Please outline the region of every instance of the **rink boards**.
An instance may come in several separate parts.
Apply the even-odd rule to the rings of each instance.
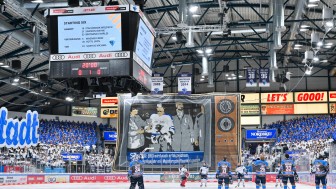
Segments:
[[[124,183],[128,182],[127,174],[123,173],[113,173],[109,174],[0,174],[0,185],[17,185],[36,184],[71,183]],[[176,173],[171,173],[166,173],[145,174],[144,179],[146,183],[175,183],[179,182],[179,175]],[[299,182],[306,185],[314,185],[315,181],[315,176],[309,173],[299,173]],[[336,173],[332,173],[328,175],[328,189],[336,189]],[[199,182],[199,174],[190,174],[189,182]],[[267,182],[275,182],[276,177],[276,173],[269,173],[267,176]],[[246,182],[253,182],[255,178],[254,173],[246,175]],[[218,181],[215,178],[215,174],[213,173],[208,176],[209,179],[208,182],[213,183]],[[235,175],[232,179],[236,180]]]

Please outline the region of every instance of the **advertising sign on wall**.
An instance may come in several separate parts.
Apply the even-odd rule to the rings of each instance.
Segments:
[[[101,112],[100,117],[103,118],[118,118],[118,108],[116,107],[112,108],[101,108]]]
[[[264,115],[277,115],[290,114],[288,115],[294,114],[294,104],[265,104],[261,106],[261,114]]]
[[[241,95],[241,100],[240,98],[241,104],[259,104],[259,102],[260,96],[259,98],[259,93],[244,93],[242,94]]]
[[[80,153],[62,153],[61,155],[64,161],[69,161],[67,160],[74,161],[82,161],[83,159],[83,155]]]
[[[261,93],[261,103],[292,103],[293,101],[293,93]]]
[[[116,142],[117,138],[117,132],[111,131],[104,131],[104,139],[105,141]]]
[[[295,114],[328,114],[328,104],[326,103],[307,103],[305,104],[295,104],[294,106]]]
[[[329,91],[329,102],[336,102],[336,91]]]
[[[260,109],[259,105],[241,105],[240,111],[241,115],[259,115]]]
[[[327,102],[327,92],[298,92],[296,93],[295,94],[295,102]]]
[[[118,97],[107,97],[105,98],[101,98],[101,107],[106,107],[117,106],[118,104]]]
[[[329,110],[331,114],[336,114],[336,103],[330,103],[329,106]]]
[[[68,183],[69,181],[69,175],[45,175],[45,183]]]
[[[276,139],[277,135],[276,137],[276,130],[274,129],[269,129],[267,130],[246,130],[246,140],[267,140]]]
[[[97,107],[88,107],[76,106],[72,106],[72,115],[70,116],[74,116],[89,117],[97,117],[98,109]]]
[[[27,182],[27,177],[22,175],[4,175],[0,176],[0,185],[5,184],[26,184]]]

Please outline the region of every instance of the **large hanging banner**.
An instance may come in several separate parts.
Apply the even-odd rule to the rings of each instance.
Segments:
[[[257,86],[256,69],[252,68],[248,68],[246,71],[246,87],[255,87]]]
[[[178,94],[181,95],[190,95],[191,93],[191,92],[192,86],[191,88],[192,83],[192,79],[191,74],[187,73],[183,73],[178,75]]]
[[[38,144],[39,136],[38,132],[39,124],[38,114],[36,111],[32,112],[30,110],[26,112],[26,117],[20,121],[17,119],[7,118],[8,110],[3,106],[0,110],[0,147],[15,148],[20,147],[20,148],[24,147],[35,146]]]
[[[127,166],[129,162],[140,157],[142,158],[148,168],[177,168],[184,164],[188,164],[189,167],[198,167],[204,161],[211,165],[212,147],[214,146],[211,141],[214,138],[213,131],[214,126],[212,113],[214,109],[213,96],[187,96],[171,95],[173,96],[162,95],[140,96],[132,97],[125,95],[120,95],[120,126],[118,130],[121,133],[117,143],[120,149],[116,165],[119,167]]]
[[[267,68],[260,68],[259,71],[259,87],[270,87],[270,81],[269,77],[270,79],[269,75],[270,71],[269,73],[270,70]]]
[[[158,73],[154,73],[156,74],[153,74],[151,86],[151,94],[154,95],[162,95],[163,93],[163,83],[164,79],[163,78],[163,74]]]

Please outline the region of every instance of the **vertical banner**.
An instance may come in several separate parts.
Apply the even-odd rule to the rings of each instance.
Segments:
[[[151,93],[153,95],[162,95],[163,93],[163,74],[158,73],[154,73],[152,78]]]
[[[271,71],[267,68],[260,68],[259,71],[259,87],[270,87],[269,71]]]
[[[183,73],[178,75],[178,94],[181,95],[190,95],[191,93],[191,92],[192,86],[191,88],[192,83],[192,79],[191,74],[187,73]]]
[[[246,87],[256,87],[257,85],[256,73],[256,69],[252,68],[248,68],[246,72]]]

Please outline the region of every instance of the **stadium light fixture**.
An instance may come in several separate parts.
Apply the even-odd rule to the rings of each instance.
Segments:
[[[208,48],[205,50],[206,54],[211,54],[213,50],[210,48]]]
[[[307,6],[308,8],[317,7],[319,5],[315,3],[309,3]]]
[[[198,9],[198,6],[192,5],[194,6],[191,6],[189,10],[191,13],[195,13]]]
[[[20,81],[19,77],[15,77],[13,80],[13,82],[18,83]]]
[[[172,40],[177,41],[177,37],[176,36],[172,36]]]
[[[69,96],[65,98],[66,101],[73,102],[74,100],[74,98],[73,98]]]
[[[323,42],[321,41],[320,40],[317,44],[318,48],[319,47],[323,46]]]

